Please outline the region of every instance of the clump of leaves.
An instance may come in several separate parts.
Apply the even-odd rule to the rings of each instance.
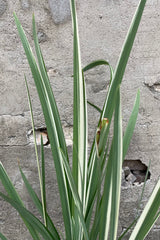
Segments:
[[[34,240],[42,239],[55,240],[65,239],[70,240],[92,240],[97,239],[101,240],[108,239],[113,240],[117,239],[117,233],[119,212],[122,164],[126,154],[133,132],[138,114],[140,95],[138,90],[135,102],[124,136],[122,136],[122,123],[121,108],[120,87],[130,53],[141,18],[145,6],[146,0],[140,1],[134,16],[127,35],[114,72],[107,61],[101,60],[93,62],[82,69],[81,65],[79,41],[76,12],[75,1],[71,0],[71,10],[74,38],[73,36],[74,44],[73,49],[74,53],[73,66],[74,96],[73,101],[74,105],[73,110],[73,142],[72,167],[70,167],[68,153],[58,110],[57,105],[51,87],[36,33],[36,28],[34,16],[33,17],[33,35],[38,64],[36,61],[29,44],[23,29],[15,13],[14,16],[18,30],[35,83],[41,104],[46,124],[56,172],[61,202],[65,232],[65,236],[61,236],[47,212],[47,197],[45,191],[45,163],[43,143],[41,138],[41,168],[37,150],[32,107],[28,86],[26,81],[35,145],[37,163],[41,193],[41,199],[39,199],[20,167],[20,171],[24,182],[34,204],[44,219],[41,221],[29,211],[26,208],[19,195],[16,191],[1,162],[0,165],[0,178],[6,190],[7,196],[0,192],[0,196],[14,207],[19,213]],[[87,153],[88,151],[88,138],[87,105],[86,90],[84,72],[99,65],[107,65],[110,70],[110,84],[102,110],[92,104],[100,113],[97,129],[90,154],[88,159]],[[159,179],[141,215],[133,223],[135,226],[130,236],[130,240],[136,240],[144,239],[154,223],[158,218],[160,214],[158,210],[160,205],[160,179]],[[114,114],[114,127],[113,136],[110,146],[108,143],[108,135],[113,114]],[[1,233],[0,235],[1,239],[7,239]],[[122,239],[126,232],[118,238]]]

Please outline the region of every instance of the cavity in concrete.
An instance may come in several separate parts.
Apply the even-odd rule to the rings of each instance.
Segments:
[[[150,179],[151,174],[147,167],[142,161],[138,159],[139,160],[124,160],[123,165],[123,169],[125,177],[125,180],[133,185],[137,183],[139,184],[143,182],[145,182],[145,178],[146,180]]]
[[[46,127],[41,127],[43,128],[38,128],[34,130],[35,134],[36,140],[37,145],[41,145],[41,138],[42,136],[43,145],[46,146],[50,144],[50,142],[48,136],[48,135]],[[34,137],[33,130],[30,130],[27,134],[27,135],[29,142],[30,143],[34,143]]]

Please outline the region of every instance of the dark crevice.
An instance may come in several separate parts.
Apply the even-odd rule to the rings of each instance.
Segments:
[[[160,100],[160,81],[158,81],[152,84],[146,83],[143,84],[151,91],[151,92],[153,95],[155,99]]]
[[[46,146],[50,144],[49,138],[48,136],[47,129],[46,127],[42,127],[40,128],[36,128],[35,131],[37,145],[40,145],[41,143],[41,135],[43,139],[43,146]],[[30,130],[27,135],[28,138],[30,143],[34,143],[33,131],[31,130]]]
[[[158,82],[153,83],[155,84],[150,85],[146,83],[145,84],[149,89],[150,91],[155,92],[159,92],[160,94],[160,83]]]
[[[125,178],[125,179],[127,182],[131,182],[134,186],[135,183],[139,183],[139,184],[145,181],[145,175],[146,177],[148,167],[143,163],[142,162],[142,161],[138,159],[139,160],[124,160],[123,167]],[[148,173],[147,180],[150,179],[151,174],[149,170]]]

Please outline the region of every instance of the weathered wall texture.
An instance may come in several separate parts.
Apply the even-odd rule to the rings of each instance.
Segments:
[[[37,182],[37,173],[33,142],[31,136],[28,135],[31,128],[31,124],[27,96],[24,79],[24,72],[27,77],[31,94],[36,124],[36,128],[45,127],[40,105],[23,49],[19,39],[13,17],[13,11],[16,12],[23,26],[30,41],[33,45],[32,37],[31,18],[34,11],[37,24],[39,40],[45,60],[47,68],[57,101],[68,144],[71,148],[72,114],[72,30],[69,9],[69,0],[0,0],[0,158],[13,182],[29,209],[35,212],[26,191],[18,169],[17,159],[19,159],[25,173],[33,184],[34,189],[39,192]],[[159,157],[160,145],[160,31],[159,0],[148,0],[127,68],[122,86],[123,118],[125,127],[129,118],[137,90],[140,89],[141,95],[140,109],[136,128],[126,160],[138,160],[147,165],[151,159],[151,176],[147,183],[144,198],[144,205],[160,173],[160,161]],[[77,0],[82,62],[83,66],[95,59],[107,59],[114,68],[130,22],[139,1],[125,0],[87,0],[89,1]],[[22,240],[31,239],[16,211],[0,199],[0,229],[10,240]],[[123,179],[119,233],[125,229],[132,221],[136,215],[136,209],[142,188],[142,184],[133,185]],[[107,69],[101,67],[87,73],[86,79],[88,99],[101,107],[105,97],[107,85],[109,81],[109,74]],[[56,224],[61,228],[61,216],[55,174],[49,145],[45,149],[45,154],[47,161],[47,189],[49,197],[48,208]],[[88,106],[90,122],[89,132],[92,136],[99,115],[92,108]],[[160,219],[146,239],[160,239]],[[127,179],[135,179],[131,174]]]

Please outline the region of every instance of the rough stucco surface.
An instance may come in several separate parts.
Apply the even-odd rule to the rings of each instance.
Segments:
[[[10,1],[0,0],[0,125],[0,158],[16,188],[21,195],[29,209],[36,213],[25,188],[18,169],[17,158],[20,161],[22,168],[39,195],[39,190],[35,157],[33,144],[27,134],[31,128],[31,124],[26,89],[25,91],[24,72],[27,77],[31,94],[34,112],[36,128],[45,127],[40,105],[24,52],[17,33],[12,12],[16,12],[23,26],[30,41],[33,45],[32,37],[31,18],[34,11],[37,24],[38,36],[52,85],[59,109],[69,148],[71,149],[72,109],[72,29],[68,7],[68,1],[44,0],[18,0]],[[160,0],[149,0],[147,4],[144,13],[129,61],[122,85],[123,121],[124,129],[129,118],[137,90],[140,89],[141,95],[140,109],[136,127],[126,160],[140,160],[147,165],[151,159],[151,179],[147,181],[143,204],[147,200],[160,173],[160,161],[159,157],[160,145],[160,50],[159,46],[160,38],[160,18],[159,14]],[[81,48],[82,64],[84,66],[91,61],[97,59],[106,59],[115,67],[121,47],[134,12],[139,1],[125,0],[114,0],[86,1],[78,0],[77,5]],[[4,233],[9,240],[31,240],[30,236],[15,210],[0,199],[0,231]],[[142,185],[136,185],[124,184],[122,187],[119,232],[125,229],[133,220],[135,216]],[[101,107],[105,97],[107,85],[109,81],[109,74],[107,68],[101,67],[86,74],[87,94],[89,100]],[[49,145],[45,149],[45,154],[47,161],[47,190],[49,198],[48,208],[57,226],[63,230],[55,173]],[[92,108],[88,107],[90,123],[89,128],[89,133],[92,137],[98,119],[98,115]],[[146,239],[160,239],[160,220],[158,220],[153,229]],[[0,185],[0,190],[4,189]]]

